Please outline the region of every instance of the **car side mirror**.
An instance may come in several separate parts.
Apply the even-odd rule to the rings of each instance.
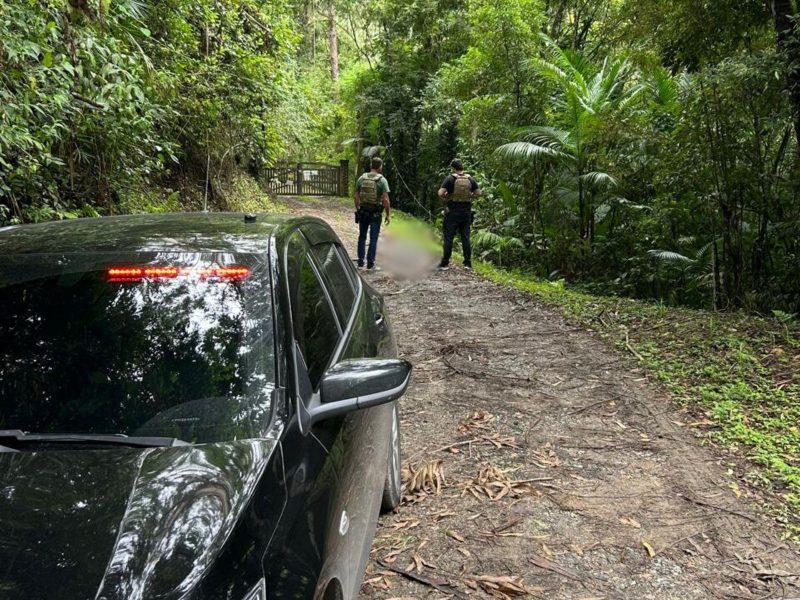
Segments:
[[[391,402],[402,396],[409,383],[412,367],[408,361],[396,359],[356,359],[343,361],[331,367],[323,376],[320,385],[320,404],[310,410],[311,423],[346,414],[350,412]]]

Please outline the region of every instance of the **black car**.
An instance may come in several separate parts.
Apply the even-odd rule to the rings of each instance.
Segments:
[[[333,231],[317,219],[233,214],[175,214],[88,219],[0,229],[0,599],[174,599],[351,598],[357,596],[380,508],[392,509],[400,500],[400,456],[397,401],[408,384],[411,365],[396,358],[396,346],[380,296],[361,280]]]

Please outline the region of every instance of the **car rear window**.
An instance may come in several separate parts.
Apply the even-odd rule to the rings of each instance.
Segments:
[[[93,433],[175,437],[188,442],[210,442],[261,436],[268,422],[274,379],[274,353],[270,287],[266,261],[254,255],[152,254],[0,257],[0,413],[0,428],[42,433]]]

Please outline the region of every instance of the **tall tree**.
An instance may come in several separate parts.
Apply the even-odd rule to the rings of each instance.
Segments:
[[[335,2],[330,0],[326,8],[327,26],[327,31],[329,55],[331,79],[336,83],[339,79],[339,50],[337,25],[337,12]]]
[[[786,83],[792,106],[792,117],[797,145],[797,150],[800,154],[800,39],[798,39],[797,20],[798,15],[793,4],[792,0],[769,0],[771,12],[775,29],[778,48],[784,56],[787,70]]]

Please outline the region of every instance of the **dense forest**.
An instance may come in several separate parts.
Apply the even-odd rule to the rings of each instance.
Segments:
[[[241,199],[252,194],[261,169],[283,159],[329,160],[383,155],[395,206],[430,220],[440,217],[436,189],[452,157],[460,156],[485,188],[476,206],[475,243],[482,259],[545,277],[578,283],[592,290],[719,309],[743,308],[789,319],[800,310],[800,41],[795,27],[797,7],[792,0],[502,0],[378,0],[362,3],[340,0],[5,0],[0,6],[0,224],[148,210],[198,209],[206,195],[217,208],[237,208]]]

